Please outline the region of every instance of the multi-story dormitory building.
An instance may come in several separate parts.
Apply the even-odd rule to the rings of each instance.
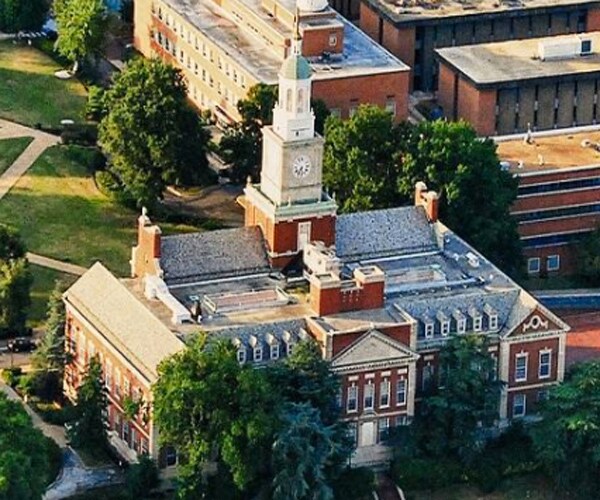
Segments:
[[[498,154],[504,166],[519,178],[518,198],[510,211],[517,219],[527,265],[528,274],[536,276],[547,276],[555,274],[572,274],[579,271],[577,252],[578,242],[597,227],[600,223],[600,126],[566,130],[561,130],[497,137]]]
[[[374,39],[411,67],[411,89],[430,91],[438,89],[439,73],[434,51],[439,48],[534,38],[600,30],[600,3],[588,0],[364,0],[337,0],[333,4],[344,14],[356,12],[356,6],[346,8],[345,2],[360,3],[360,27]]]
[[[134,40],[136,48],[147,57],[158,56],[181,68],[188,82],[190,100],[199,108],[212,110],[223,123],[238,120],[237,101],[246,97],[248,90],[257,83],[276,84],[278,71],[285,57],[289,54],[296,12],[300,17],[299,29],[304,40],[303,51],[313,71],[313,96],[323,100],[335,115],[348,118],[360,104],[367,103],[384,107],[393,113],[398,121],[407,118],[409,68],[329,7],[326,0],[288,0],[195,0],[140,0],[135,2],[135,27]]]
[[[352,464],[378,463],[389,458],[383,443],[390,427],[409,423],[421,395],[438,377],[438,351],[451,336],[476,333],[490,338],[490,352],[497,361],[497,376],[505,383],[499,404],[502,421],[534,414],[537,402],[545,398],[548,389],[563,379],[567,325],[437,220],[439,197],[422,183],[416,185],[414,206],[338,215],[335,201],[324,192],[322,184],[322,139],[314,133],[314,118],[310,109],[311,70],[296,40],[280,71],[279,94],[272,126],[264,128],[262,181],[245,188],[245,227],[164,237],[145,212],[139,218],[138,241],[131,254],[131,279],[118,279],[98,262],[64,294],[67,314],[66,341],[75,358],[65,371],[66,394],[73,394],[90,355],[100,354],[110,398],[109,418],[113,441],[130,455],[147,450],[164,466],[177,462],[173,450],[158,450],[158,429],[153,425],[151,384],[157,379],[156,366],[162,359],[184,348],[186,340],[202,329],[212,338],[229,338],[237,347],[237,361],[257,365],[273,364],[291,354],[297,342],[312,338],[341,379],[342,389],[339,398],[344,418],[354,430],[357,448]],[[123,418],[122,397],[132,394],[144,401],[142,413],[132,423]],[[305,289],[287,283],[288,270],[303,267]]]
[[[436,50],[440,63],[440,80],[438,98],[446,117],[453,119],[461,118],[470,122],[480,136],[504,135],[527,131],[529,127],[532,131],[590,125],[597,123],[600,118],[598,99],[600,76],[600,31],[584,34],[448,48]]]

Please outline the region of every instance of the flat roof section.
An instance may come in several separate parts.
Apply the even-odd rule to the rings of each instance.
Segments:
[[[276,84],[278,80],[277,76],[283,61],[265,41],[247,29],[239,27],[228,12],[220,7],[212,0],[164,0],[167,4],[186,19],[225,53],[254,76],[257,80],[269,84]],[[344,46],[342,54],[332,54],[326,61],[318,57],[307,58],[313,71],[313,81],[403,71],[408,71],[410,68],[386,50],[378,45],[364,33],[337,13],[336,20],[344,25]],[[288,38],[292,36],[291,30],[268,15],[256,0],[244,0],[245,5],[261,15],[272,27]],[[301,23],[311,27],[317,21],[311,20]]]
[[[590,5],[596,4],[599,2],[586,0],[461,0],[364,0],[374,8],[381,11],[393,21],[399,24],[405,23],[412,24],[436,20],[440,18],[465,17],[487,14],[509,13],[520,10]]]
[[[600,32],[591,32],[580,35],[586,39],[592,41],[593,53],[585,56],[573,56],[560,59],[553,59],[541,60],[538,56],[539,42],[552,42],[573,40],[577,35],[569,35],[553,37],[548,37],[464,46],[452,47],[437,49],[436,52],[441,60],[460,73],[477,86],[488,86],[516,81],[600,72]]]
[[[501,139],[497,143],[497,152],[500,160],[510,162],[510,171],[514,173],[588,167],[597,168],[600,164],[600,126],[595,130],[580,132],[544,134],[540,136],[535,133],[531,135],[531,144],[525,141],[526,133],[506,141]],[[518,163],[522,162],[521,168]]]

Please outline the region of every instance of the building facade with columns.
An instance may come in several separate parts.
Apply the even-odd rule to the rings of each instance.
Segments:
[[[322,189],[321,166],[323,142],[314,132],[314,118],[310,110],[311,70],[297,42],[282,66],[273,126],[265,127],[263,174],[259,183],[245,187],[246,227],[165,237],[144,211],[138,220],[138,241],[132,252],[130,279],[117,279],[98,262],[64,294],[68,317],[67,342],[81,355],[68,367],[65,382],[67,394],[73,394],[88,356],[100,351],[106,377],[113,392],[134,394],[144,409],[138,422],[128,422],[117,397],[111,398],[111,424],[114,440],[128,448],[150,450],[163,465],[177,460],[168,450],[161,454],[157,444],[157,430],[152,424],[151,384],[157,379],[156,366],[161,360],[185,347],[186,340],[202,329],[212,338],[228,338],[237,348],[237,361],[260,366],[276,363],[292,354],[297,342],[313,339],[340,378],[342,388],[338,400],[343,418],[354,429],[357,448],[351,463],[369,465],[391,459],[385,441],[391,427],[410,423],[421,396],[437,382],[439,349],[453,336],[473,333],[490,338],[490,352],[497,360],[498,377],[505,383],[500,406],[502,420],[530,416],[549,387],[563,380],[566,325],[438,220],[438,196],[422,183],[416,184],[414,206],[337,215],[336,204]],[[132,424],[137,433],[131,438]]]
[[[294,18],[299,17],[299,30],[303,39],[302,51],[313,71],[313,96],[324,101],[333,114],[345,118],[349,117],[360,104],[374,104],[388,109],[398,122],[408,117],[408,90],[409,68],[330,7],[326,0],[196,0],[139,0],[134,3],[134,45],[145,57],[159,57],[181,69],[187,80],[189,99],[197,108],[211,110],[220,121],[226,123],[239,120],[240,116],[236,106],[238,101],[245,98],[250,88],[259,83],[274,85],[278,82],[277,73],[283,61],[290,53],[294,35]]]

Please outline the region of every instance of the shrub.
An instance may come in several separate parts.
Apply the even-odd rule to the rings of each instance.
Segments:
[[[346,468],[333,484],[334,496],[336,500],[361,500],[370,498],[375,488],[375,477],[373,471],[365,467],[350,469],[352,468]]]
[[[18,384],[19,380],[23,373],[21,367],[13,367],[2,370],[2,377],[9,386],[14,387]]]
[[[158,469],[154,461],[147,455],[143,455],[139,458],[139,462],[129,467],[126,474],[126,484],[131,498],[136,498],[141,497],[157,487],[159,483]]]
[[[63,426],[66,423],[70,422],[74,417],[74,411],[72,405],[66,405],[62,407],[58,407],[51,403],[36,402],[34,406],[37,414],[46,422],[53,425]]]
[[[84,124],[79,124],[67,125],[61,133],[61,139],[64,145],[74,144],[85,146],[96,146],[98,135],[97,125],[92,123],[86,123]]]
[[[106,108],[104,102],[104,94],[105,90],[101,87],[96,85],[91,85],[88,90],[88,96],[85,111],[88,119],[98,122],[106,115]]]
[[[393,463],[391,473],[394,480],[402,489],[411,490],[420,490],[425,489],[430,490],[442,488],[465,481],[467,479],[462,466],[456,460],[442,459],[417,458],[402,460],[397,460]]]

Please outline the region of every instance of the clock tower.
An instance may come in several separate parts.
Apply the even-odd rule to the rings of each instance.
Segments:
[[[273,125],[264,127],[263,132],[262,168],[260,185],[248,184],[245,190],[246,206],[245,211],[245,226],[259,225],[266,240],[270,257],[274,267],[282,268],[294,260],[307,242],[319,240],[330,246],[334,243],[336,204],[322,189],[322,177],[323,139],[314,132],[314,114],[311,108],[311,69],[307,60],[302,56],[298,15],[296,15],[295,32],[290,54],[284,61],[279,74],[278,100],[273,111]]]

